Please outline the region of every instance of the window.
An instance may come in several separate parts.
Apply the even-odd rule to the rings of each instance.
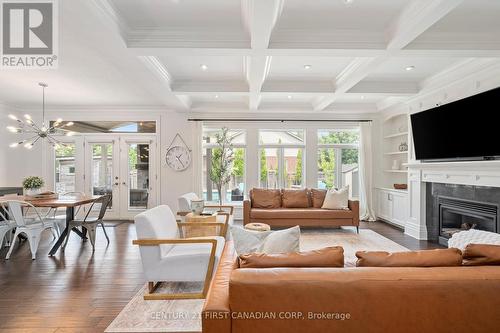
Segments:
[[[234,202],[243,201],[246,188],[245,172],[246,150],[246,133],[242,130],[230,130],[229,134],[232,139],[233,149],[233,156],[234,158],[229,182],[222,191],[224,194],[224,202]],[[203,199],[207,201],[219,201],[219,194],[216,185],[210,178],[210,170],[212,170],[212,165],[218,161],[219,151],[216,141],[216,134],[220,132],[220,129],[214,129],[204,128],[203,133],[202,179]]]
[[[261,130],[259,133],[259,142],[260,146],[259,153],[260,158],[259,171],[260,187],[267,188],[302,188],[304,185],[304,149],[305,145],[304,136],[304,130]]]
[[[358,165],[359,157],[358,151],[359,139],[359,130],[318,130],[318,188],[338,188],[349,185],[350,189],[350,196],[355,197],[359,196],[359,169]]]
[[[64,146],[57,146],[55,153],[55,191],[60,194],[66,193],[75,191],[75,179],[76,181],[75,172],[75,144],[69,143]]]

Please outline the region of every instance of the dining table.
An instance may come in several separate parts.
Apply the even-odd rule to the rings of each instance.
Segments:
[[[59,196],[58,198],[42,199],[34,199],[23,196],[8,196],[0,197],[0,202],[5,202],[9,200],[16,200],[29,202],[31,204],[35,207],[56,209],[61,208],[65,208],[65,213],[66,226],[64,230],[60,235],[56,242],[51,249],[48,256],[53,256],[58,250],[64,241],[66,236],[70,230],[69,230],[69,222],[75,219],[75,207],[93,203],[100,196],[72,195],[68,195],[66,196]],[[82,231],[76,228],[70,229],[83,239],[87,239],[86,234],[86,229],[83,228]]]

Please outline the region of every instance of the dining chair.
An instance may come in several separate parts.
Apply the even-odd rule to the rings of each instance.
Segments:
[[[15,231],[11,246],[7,254],[6,259],[9,259],[19,234],[25,234],[29,243],[33,261],[35,259],[42,232],[50,228],[54,238],[57,238],[58,224],[62,222],[57,219],[51,218],[43,218],[38,209],[29,202],[16,200],[7,200],[8,210],[9,215],[14,219],[16,231]],[[34,218],[29,218],[23,214],[23,207],[27,207],[34,212]]]
[[[4,240],[5,236],[9,234],[9,237],[7,241],[7,244],[9,247],[12,240],[12,231],[16,226],[15,221],[11,220],[8,214],[7,213],[7,209],[1,202],[0,204],[0,249],[3,248]]]
[[[96,228],[99,224],[102,228],[108,244],[110,241],[105,228],[103,221],[107,208],[111,202],[112,198],[111,194],[106,194],[94,200],[91,205],[84,218],[85,219],[80,220],[76,219],[69,222],[68,230],[70,230],[75,227],[83,227],[87,230],[88,234],[90,240],[92,245],[93,251],[95,250],[95,242]],[[99,205],[99,213],[97,217],[89,217],[89,215],[92,211],[93,207]],[[69,238],[70,234],[68,231],[65,241],[63,245],[63,250],[67,245]]]

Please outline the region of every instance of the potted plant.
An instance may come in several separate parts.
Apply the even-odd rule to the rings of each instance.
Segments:
[[[229,128],[223,127],[220,132],[215,135],[217,147],[212,150],[212,161],[210,173],[210,179],[216,185],[219,197],[219,203],[222,207],[224,197],[223,192],[223,188],[230,180],[234,158],[232,141],[233,139],[229,134]]]
[[[33,196],[41,193],[42,188],[44,184],[44,180],[40,177],[36,176],[29,176],[24,179],[22,183],[25,195],[29,196]]]

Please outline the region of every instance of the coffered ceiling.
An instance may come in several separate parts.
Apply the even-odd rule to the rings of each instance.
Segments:
[[[452,73],[455,68],[464,68],[485,60],[500,61],[500,1],[483,0],[240,0],[75,0],[61,1],[61,53],[60,68],[55,71],[0,71],[0,99],[7,103],[22,104],[34,103],[35,99],[28,96],[36,91],[36,80],[53,81],[55,88],[50,91],[53,104],[112,105],[156,105],[181,111],[212,112],[251,112],[356,113],[377,112],[388,106],[412,97],[424,88],[431,79]]]

